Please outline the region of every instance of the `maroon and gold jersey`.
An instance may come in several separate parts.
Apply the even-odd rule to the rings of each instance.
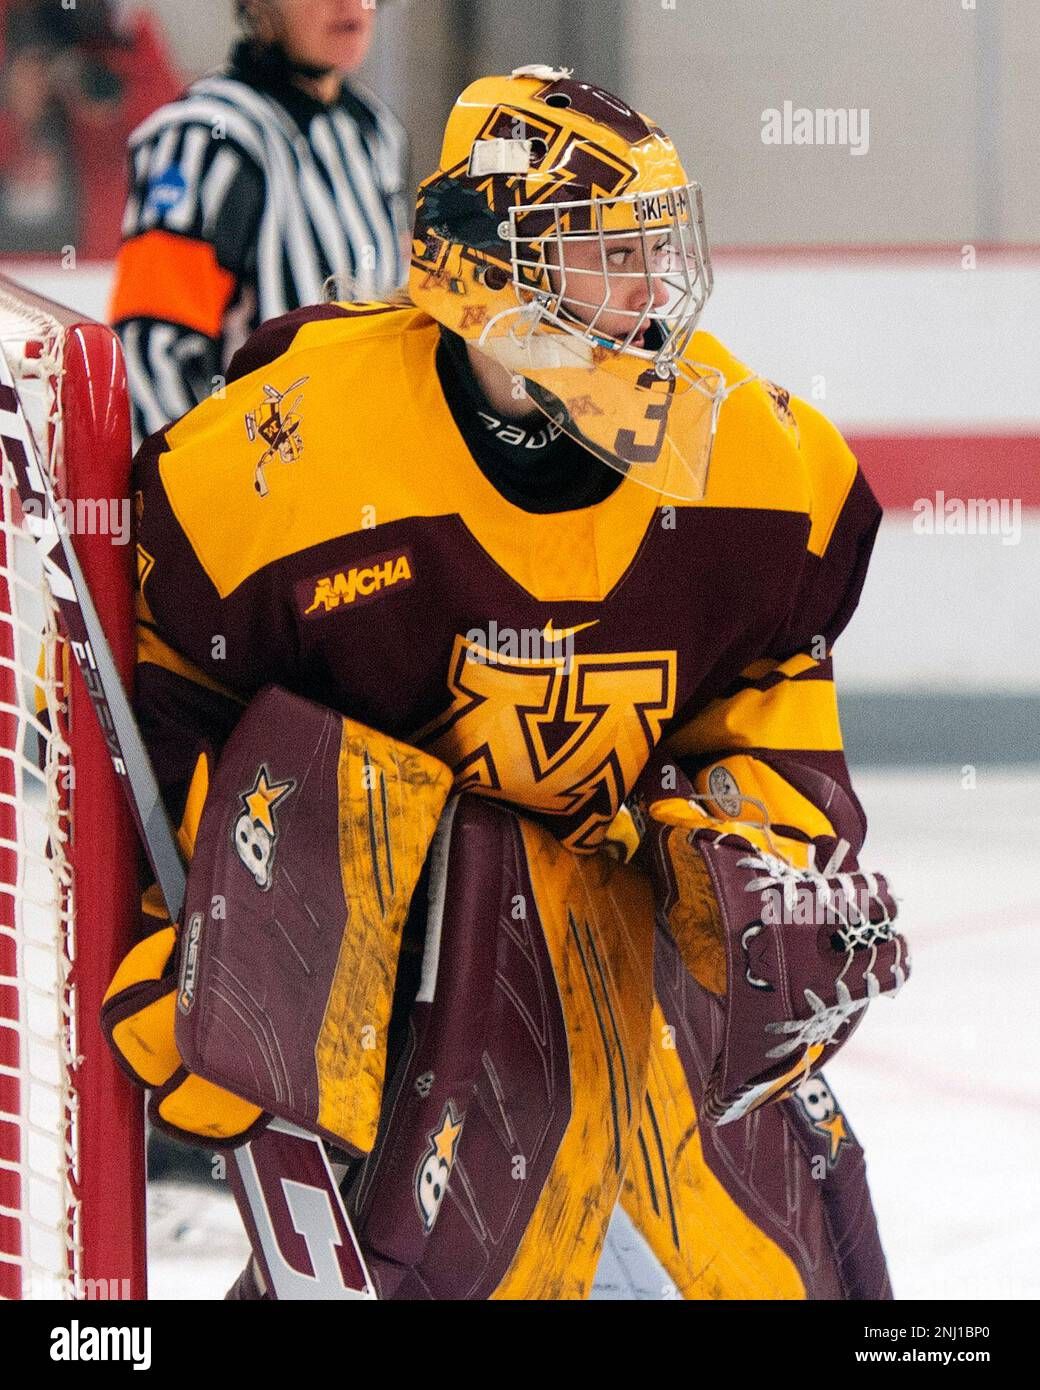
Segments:
[[[812,407],[757,379],[733,394],[722,409],[706,495],[700,502],[672,503],[626,478],[605,500],[579,510],[534,514],[507,501],[478,467],[453,419],[434,366],[439,326],[417,310],[368,304],[303,310],[261,328],[239,356],[228,388],[146,443],[137,460],[139,611],[138,710],[168,798],[177,810],[200,739],[220,744],[253,694],[272,681],[432,752],[454,769],[456,782],[536,816],[574,850],[596,847],[654,746],[664,739],[725,811],[735,787],[765,802],[775,822],[808,836],[843,836],[858,847],[865,827],[845,769],[828,653],[858,598],[880,512],[840,434]],[[700,334],[692,354],[738,382],[749,372],[711,337]]]

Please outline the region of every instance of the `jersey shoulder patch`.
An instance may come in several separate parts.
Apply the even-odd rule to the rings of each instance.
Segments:
[[[422,409],[412,399],[432,365],[437,325],[410,305],[315,305],[263,326],[239,355],[235,372],[223,391],[201,403],[165,432],[165,450],[157,460],[159,479],[169,505],[218,594],[225,596],[266,565],[363,528],[372,508],[382,520],[415,513],[437,515],[456,510],[457,496],[447,472],[387,468],[387,461],[416,457],[429,446],[430,426]]]

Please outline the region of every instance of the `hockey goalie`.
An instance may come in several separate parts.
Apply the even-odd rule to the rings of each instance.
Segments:
[[[340,1190],[380,1298],[584,1298],[590,1290],[611,1214],[619,1198],[686,1299],[878,1299],[892,1297],[860,1146],[822,1070],[877,996],[895,994],[910,968],[886,879],[860,865],[866,823],[843,757],[830,652],[857,603],[881,513],[847,446],[816,409],[754,373],[697,326],[713,285],[700,190],[655,122],[566,70],[532,65],[467,87],[448,120],[439,167],[419,188],[409,290],[397,303],[327,303],[263,325],[235,357],[226,389],[144,443],[136,462],[140,719],[190,870],[184,919],[170,924],[154,893],[144,899],[150,931],[124,963],[106,999],[105,1027],[126,1068],[151,1091],[152,1122],[191,1143],[237,1146],[281,1115],[321,1136],[337,1160]],[[259,1265],[251,1260],[232,1295],[271,1297]]]

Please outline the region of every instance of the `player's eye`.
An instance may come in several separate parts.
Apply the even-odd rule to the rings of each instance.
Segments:
[[[652,249],[651,264],[656,273],[666,273],[677,270],[679,259],[674,247],[668,241],[659,246]]]

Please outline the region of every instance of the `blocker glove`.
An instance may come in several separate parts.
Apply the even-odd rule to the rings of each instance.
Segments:
[[[122,1069],[138,1084],[149,1089],[149,1118],[154,1125],[177,1138],[214,1147],[246,1141],[262,1128],[267,1118],[261,1108],[187,1071],[175,1041],[179,928],[170,922],[158,885],[153,883],[142,899],[142,910],[150,931],[124,958],[105,995],[101,1016],[102,1028]],[[184,858],[191,860],[211,776],[211,754],[207,749],[197,760],[177,837]]]
[[[212,770],[206,753],[196,767],[180,832],[181,849],[189,863],[183,926],[171,925],[155,888],[146,896],[145,911],[161,926],[132,949],[120,967],[103,1003],[102,1025],[121,1064],[136,1082],[151,1089],[149,1112],[154,1124],[179,1138],[213,1147],[240,1145],[273,1113],[359,1156],[375,1143],[385,1075],[388,1036],[403,927],[452,783],[449,769],[424,752],[276,687],[267,687],[249,704]]]

